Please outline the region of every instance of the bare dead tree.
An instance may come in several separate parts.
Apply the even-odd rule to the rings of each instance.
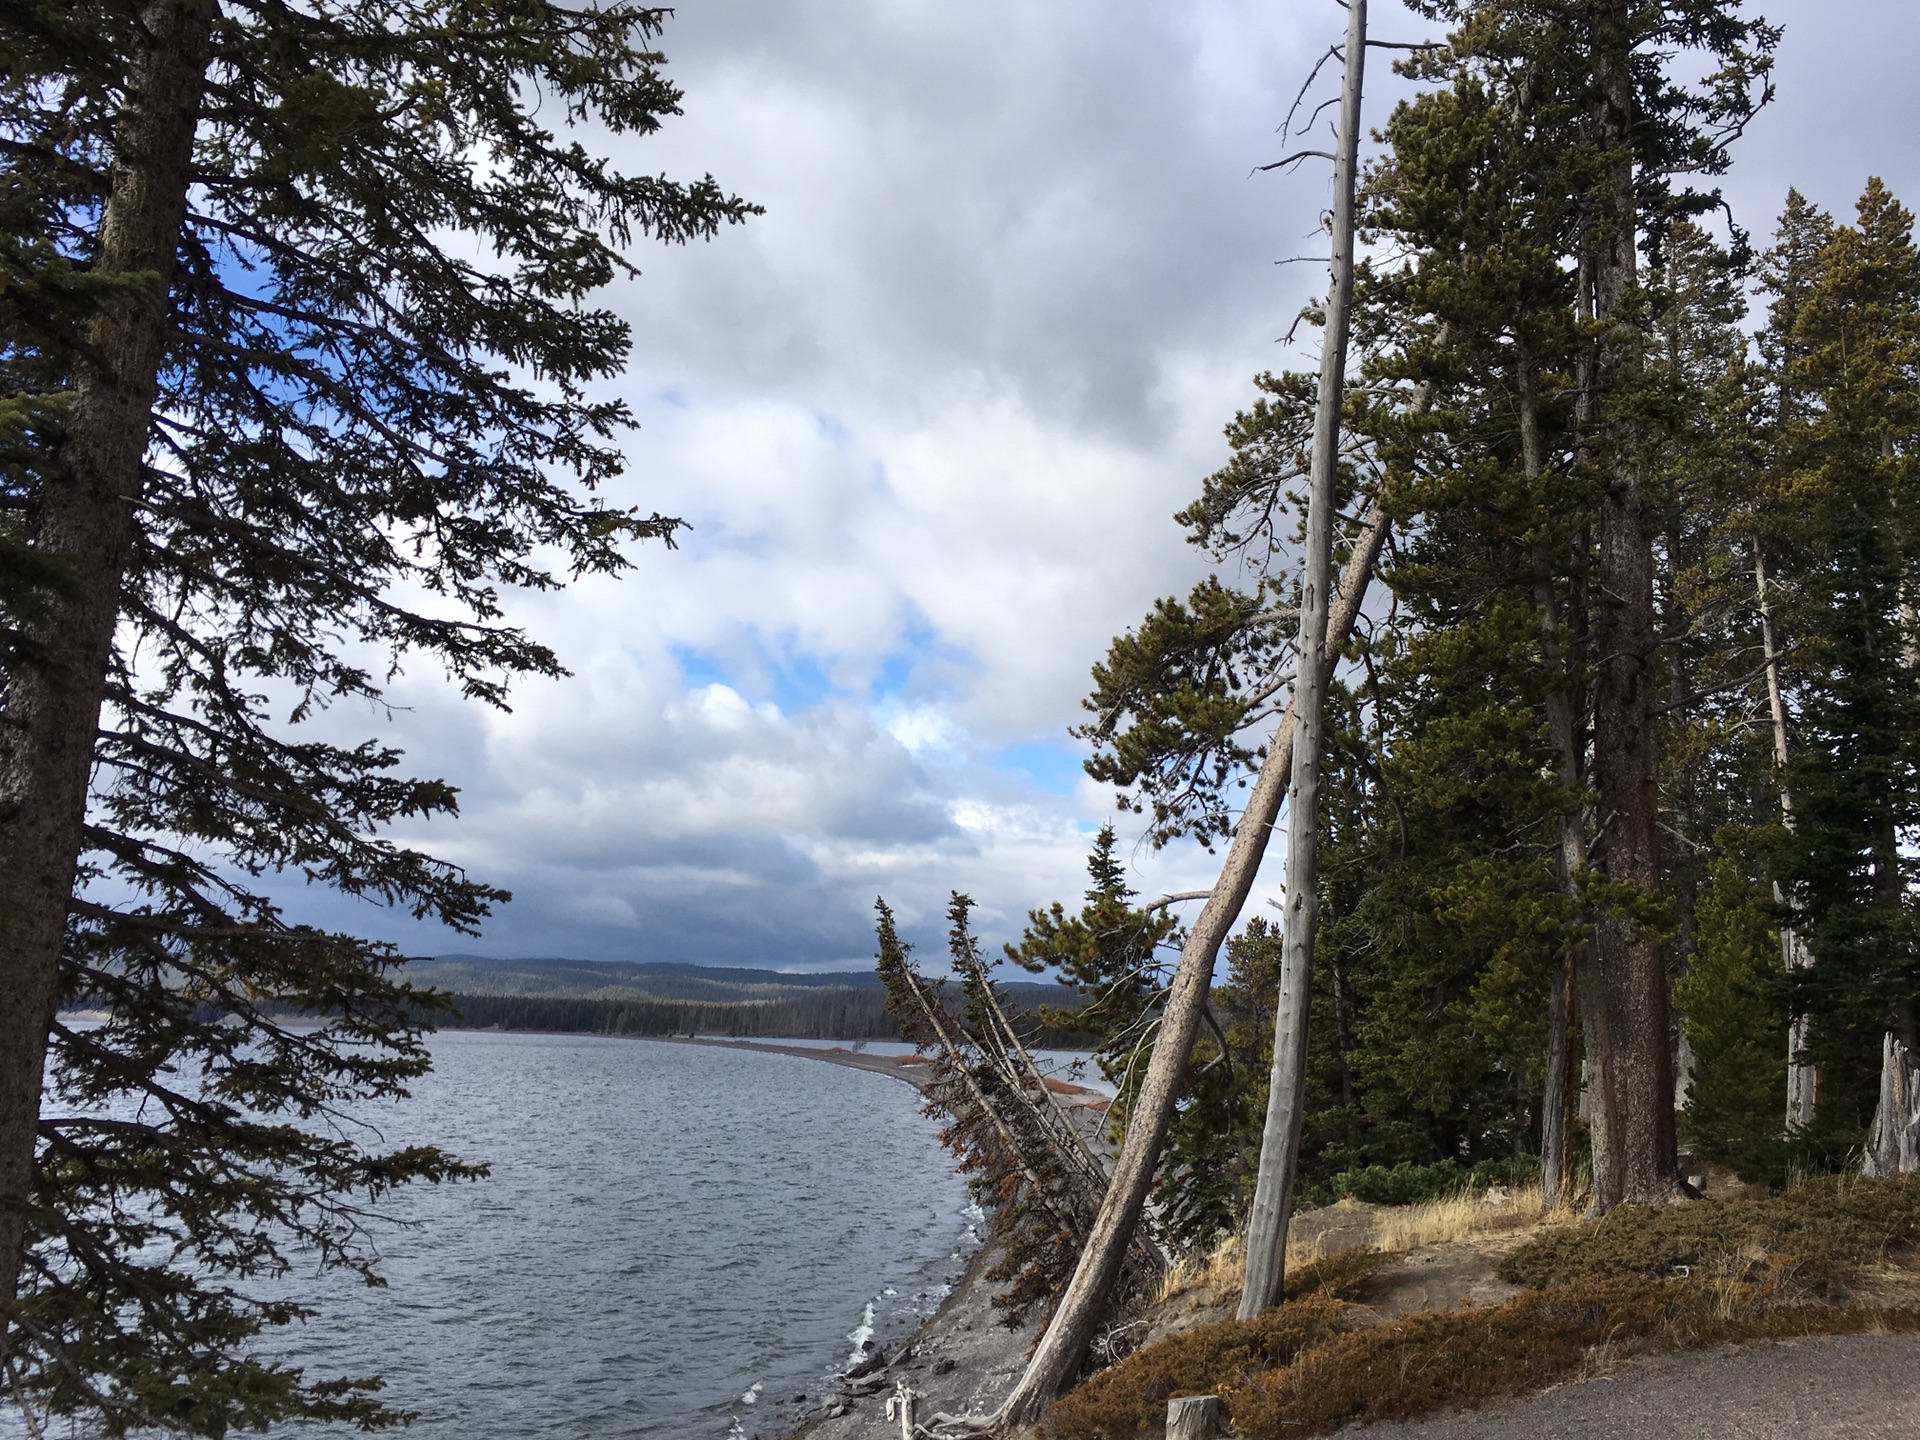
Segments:
[[[1781,681],[1781,669],[1773,627],[1765,556],[1757,537],[1753,540],[1754,572],[1775,763],[1780,773],[1780,807],[1783,826],[1791,833],[1795,823],[1792,798],[1785,774],[1789,762],[1787,720]],[[1813,1123],[1816,1071],[1802,1058],[1809,1042],[1809,1018],[1803,1013],[1795,1013],[1789,1026],[1786,1120],[1788,1134]],[[1790,973],[1812,963],[1812,957],[1795,927],[1789,922],[1781,924],[1780,939],[1784,968]],[[1777,879],[1773,887],[1774,902],[1784,910],[1787,898]]]
[[[1246,1278],[1238,1316],[1247,1320],[1280,1298],[1304,1111],[1308,1023],[1317,908],[1317,850],[1324,697],[1328,678],[1328,607],[1335,481],[1354,278],[1355,200],[1366,38],[1366,0],[1348,0],[1340,131],[1335,159],[1330,278],[1311,458],[1308,528],[1298,636],[1298,674],[1294,702],[1282,965],[1268,1103],[1248,1238]]]

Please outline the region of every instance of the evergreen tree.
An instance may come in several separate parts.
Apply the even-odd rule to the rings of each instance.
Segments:
[[[1914,616],[1916,451],[1920,446],[1920,254],[1914,246],[1911,216],[1876,179],[1860,198],[1856,225],[1833,228],[1818,249],[1796,244],[1775,272],[1775,348],[1784,361],[1778,504],[1790,510],[1790,631],[1795,649],[1787,672],[1795,725],[1788,775],[1797,823],[1783,845],[1783,866],[1815,963],[1796,975],[1794,1004],[1812,1017],[1811,1057],[1822,1075],[1817,1126],[1827,1144],[1841,1148],[1863,1136],[1877,1093],[1881,1035],[1890,1030],[1913,1045],[1920,967],[1910,835],[1920,820],[1920,661]],[[1825,229],[1792,213],[1802,233]]]
[[[684,243],[750,212],[715,186],[624,174],[554,126],[646,136],[679,102],[650,43],[666,12],[619,3],[574,8],[541,0],[355,0],[291,7],[263,0],[110,0],[9,5],[0,19],[0,210],[0,527],[4,652],[0,727],[0,1358],[15,1402],[114,1435],[148,1427],[211,1434],[298,1417],[387,1423],[368,1380],[315,1380],[257,1355],[253,1336],[305,1313],[298,1301],[256,1300],[248,1280],[284,1273],[293,1247],[373,1278],[364,1206],[395,1184],[476,1173],[432,1148],[372,1154],[324,1122],[337,1107],[403,1091],[426,1066],[419,1006],[387,947],[293,923],[271,898],[272,876],[293,875],[469,931],[504,894],[380,834],[392,820],[452,812],[451,787],[403,775],[389,746],[327,742],[300,727],[327,705],[381,703],[383,676],[408,663],[438,664],[469,698],[498,704],[514,675],[562,673],[556,656],[502,620],[501,593],[624,568],[629,541],[672,537],[678,522],[611,503],[627,410],[592,387],[621,368],[627,327],[590,297],[620,273],[638,236]],[[57,1020],[59,1006],[85,1002],[112,1014],[98,1029]]]
[[[942,1142],[955,1156],[975,1201],[987,1211],[996,1253],[985,1275],[1004,1286],[992,1301],[1007,1326],[1015,1326],[1037,1311],[1044,1323],[1061,1297],[1106,1190],[1107,1172],[1083,1135],[1054,1099],[1010,1020],[1007,1005],[980,954],[970,926],[971,899],[955,892],[949,907],[949,948],[960,999],[950,999],[944,980],[930,980],[917,971],[885,900],[877,901],[878,970],[902,1033],[930,1063],[924,1112],[942,1122]],[[1162,1267],[1161,1252],[1150,1237],[1140,1236],[1129,1253],[1113,1306],[1124,1307]]]
[[[1077,1007],[1043,1009],[1043,1019],[1056,1028],[1080,1032],[1090,1042],[1098,1067],[1117,1092],[1108,1114],[1111,1135],[1123,1136],[1154,1042],[1172,958],[1179,950],[1179,926],[1169,912],[1135,909],[1111,825],[1101,829],[1087,863],[1091,882],[1078,915],[1068,915],[1061,904],[1030,912],[1025,933],[1005,950],[1010,961],[1034,973],[1053,971],[1082,998]],[[1248,1103],[1254,1081],[1210,1009],[1208,1032],[1196,1043],[1163,1154],[1154,1197],[1169,1240],[1184,1248],[1202,1247],[1239,1223],[1244,1206],[1245,1149],[1250,1135],[1257,1151],[1256,1115]]]

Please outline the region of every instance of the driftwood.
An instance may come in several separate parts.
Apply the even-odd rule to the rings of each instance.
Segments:
[[[1165,1434],[1167,1440],[1209,1440],[1217,1434],[1221,1403],[1217,1395],[1172,1398],[1168,1401],[1167,1420]]]
[[[1862,1173],[1873,1178],[1920,1171],[1920,1095],[1917,1091],[1915,1059],[1907,1047],[1889,1032],[1884,1039],[1880,1096],[1862,1160]]]
[[[915,1440],[917,1425],[916,1417],[918,1397],[903,1378],[896,1382],[896,1393],[886,1401],[886,1419],[899,1419],[902,1440]]]

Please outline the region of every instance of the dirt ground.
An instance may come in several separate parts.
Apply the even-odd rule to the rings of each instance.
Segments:
[[[1342,1431],[1376,1440],[1879,1440],[1920,1435],[1920,1337],[1861,1335],[1665,1354],[1631,1363],[1603,1377],[1566,1384],[1497,1409],[1448,1413]]]

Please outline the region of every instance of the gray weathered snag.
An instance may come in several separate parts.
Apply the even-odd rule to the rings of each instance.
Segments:
[[[1218,1395],[1205,1395],[1173,1398],[1168,1401],[1167,1420],[1165,1434],[1167,1440],[1209,1440],[1217,1434],[1221,1403]]]
[[[1920,1090],[1913,1054],[1893,1033],[1884,1035],[1880,1096],[1862,1159],[1861,1172],[1870,1178],[1912,1173],[1920,1169]]]
[[[1031,1423],[1066,1388],[1076,1374],[1132,1240],[1168,1129],[1184,1071],[1202,1021],[1210,982],[1221,945],[1237,919],[1256,878],[1291,770],[1294,730],[1291,700],[1252,787],[1217,881],[1184,944],[1162,1014],[1159,1031],[1098,1218],[1067,1289],[1024,1374],[993,1420],[1002,1425]],[[1369,503],[1355,537],[1330,624],[1328,652],[1335,655],[1350,637],[1391,525],[1376,502]]]
[[[1249,1319],[1279,1299],[1303,1116],[1308,1021],[1317,905],[1317,837],[1324,698],[1328,675],[1328,606],[1334,497],[1354,269],[1355,190],[1366,37],[1366,0],[1349,0],[1339,139],[1335,164],[1330,276],[1311,461],[1307,541],[1301,601],[1289,809],[1282,966],[1268,1104],[1247,1245],[1246,1281],[1239,1309],[1240,1319]]]
[[[1782,690],[1780,664],[1773,630],[1765,556],[1756,536],[1753,545],[1757,608],[1760,620],[1775,762],[1780,774],[1780,806],[1783,828],[1792,833],[1795,821],[1791,792],[1785,780],[1788,763],[1787,719]],[[1808,1018],[1802,1011],[1793,1014],[1789,1030],[1786,1123],[1788,1133],[1810,1126],[1814,1118],[1815,1070],[1802,1059],[1810,1037]],[[1782,924],[1780,938],[1784,968],[1790,972],[1811,963],[1812,958],[1794,925]],[[1772,890],[1776,905],[1784,909],[1788,899],[1777,880]]]

